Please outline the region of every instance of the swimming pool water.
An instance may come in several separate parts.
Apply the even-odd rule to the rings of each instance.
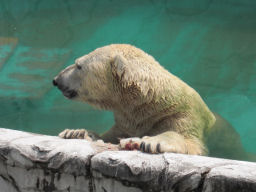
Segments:
[[[49,0],[1,0],[0,5],[0,127],[16,129],[39,133],[55,135],[65,128],[85,128],[101,132],[111,127],[114,121],[111,112],[98,111],[87,105],[66,100],[57,89],[53,87],[51,83],[54,76],[63,68],[73,63],[76,58],[102,46],[113,43],[127,43],[137,46],[153,56],[168,70],[182,79],[198,91],[210,108],[228,120],[240,135],[244,148],[249,152],[256,153],[256,53],[256,2],[247,0],[187,0],[183,1],[173,0],[147,0],[135,1],[101,0],[75,1],[57,0],[53,1]]]

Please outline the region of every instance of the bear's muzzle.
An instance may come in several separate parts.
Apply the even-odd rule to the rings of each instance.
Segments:
[[[53,83],[53,85],[58,87],[59,91],[60,89],[61,91],[65,97],[69,98],[70,99],[71,99],[77,96],[77,92],[75,90],[69,89],[69,88],[62,85],[63,84],[58,83],[56,79],[54,79],[52,83]]]

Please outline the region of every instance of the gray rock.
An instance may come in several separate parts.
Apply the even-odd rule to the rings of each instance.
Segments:
[[[85,140],[66,140],[51,136],[47,136],[6,129],[0,129],[0,192],[37,192],[41,191],[50,192],[80,192],[84,191],[93,192],[142,192],[183,191],[205,191],[209,192],[214,191],[222,192],[227,191],[256,191],[256,163],[229,160],[199,156],[195,156],[169,153],[154,155],[147,154],[136,151],[109,151],[112,150],[117,150],[117,146],[108,144],[93,143]]]

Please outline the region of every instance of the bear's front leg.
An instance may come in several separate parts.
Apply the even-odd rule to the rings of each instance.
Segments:
[[[85,139],[91,141],[99,140],[100,138],[100,136],[95,133],[94,132],[83,129],[66,129],[60,133],[59,136],[60,137],[66,139]]]
[[[152,137],[146,136],[142,138],[131,138],[121,139],[120,142],[120,147],[121,149],[130,150],[138,150],[149,153],[159,153],[170,152],[187,154],[200,155],[204,155],[206,152],[204,145],[196,138],[186,138],[183,136],[175,132],[171,131],[168,131],[161,134]]]

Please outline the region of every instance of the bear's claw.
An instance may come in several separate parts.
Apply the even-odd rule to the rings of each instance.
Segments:
[[[132,138],[122,139],[120,141],[120,148],[126,150],[139,150],[143,152],[150,153],[154,153],[154,154],[158,153],[162,153],[164,151],[161,151],[161,147],[160,143],[155,142],[148,140],[151,138],[149,137],[143,137],[142,139],[138,138],[134,137],[136,138]]]
[[[77,130],[71,129],[66,129],[60,133],[59,136],[60,137],[66,139],[85,139],[91,141],[94,139],[91,137],[92,133],[90,133],[90,137],[88,131],[84,129],[75,129]]]
[[[159,153],[161,153],[161,146],[159,142],[156,147],[156,151]]]
[[[151,153],[162,153],[161,148],[161,147],[160,143],[155,144],[157,145],[152,144],[151,146],[151,143],[145,143],[143,140],[143,143],[142,141],[140,145],[140,149],[142,152]]]

